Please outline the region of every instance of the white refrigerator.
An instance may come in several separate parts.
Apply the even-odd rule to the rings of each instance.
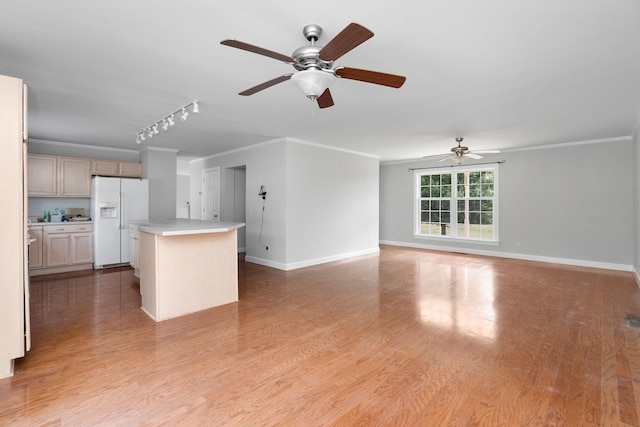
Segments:
[[[94,268],[98,269],[125,264],[129,264],[130,259],[129,240],[129,221],[148,220],[149,216],[148,180],[124,178],[94,177],[92,181],[92,195],[90,209],[94,227]]]

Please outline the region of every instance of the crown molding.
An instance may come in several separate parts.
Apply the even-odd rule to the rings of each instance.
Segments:
[[[85,144],[72,143],[59,141],[45,140],[34,138],[29,138],[27,141],[40,144],[57,146],[66,147],[79,147],[98,150],[109,151],[122,152],[139,154],[138,150],[109,147],[93,145]]]

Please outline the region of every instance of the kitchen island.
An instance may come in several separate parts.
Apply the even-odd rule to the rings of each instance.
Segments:
[[[157,322],[233,302],[238,301],[238,281],[237,228],[244,227],[245,223],[207,221],[190,219],[133,222],[131,231],[139,233],[139,254],[138,258],[142,304],[142,310]]]

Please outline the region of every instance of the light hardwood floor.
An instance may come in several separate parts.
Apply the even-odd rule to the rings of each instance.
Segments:
[[[139,308],[138,282],[129,268],[39,277],[32,280],[33,350],[16,364],[16,376],[0,381],[0,425],[99,425],[118,426],[143,425],[287,426],[372,425],[406,426],[473,425],[500,426],[561,425],[573,426],[640,425],[640,331],[626,326],[626,316],[640,316],[640,291],[631,273],[382,246],[381,254],[287,272],[240,262],[240,302],[155,324]]]

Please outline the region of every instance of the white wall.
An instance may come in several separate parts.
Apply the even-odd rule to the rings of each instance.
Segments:
[[[637,282],[640,283],[640,128],[639,130],[640,124],[639,122],[633,134],[633,154],[634,177],[633,181],[634,217],[634,269]]]
[[[176,218],[176,202],[177,198],[176,194],[177,158],[177,150],[171,150],[152,147],[146,147],[141,153],[140,157],[143,164],[144,178],[149,180],[149,217],[151,220],[156,219],[172,219]]]
[[[287,260],[288,265],[300,266],[307,265],[310,260],[331,259],[337,256],[347,256],[363,253],[378,252],[378,242],[379,162],[378,158],[340,151],[298,141],[290,141],[287,145],[287,204],[286,208]]]
[[[377,214],[378,192],[378,159],[287,139],[277,139],[245,149],[191,162],[191,196],[192,212],[201,212],[201,174],[203,169],[219,166],[221,170],[221,217],[223,221],[236,219],[241,205],[234,201],[238,187],[243,185],[246,190],[244,208],[246,212],[246,260],[286,270],[329,261],[378,250]],[[262,184],[267,192],[266,201],[257,195]],[[240,182],[237,173],[244,168],[246,173]]]
[[[234,178],[234,168],[246,167],[245,187],[246,235],[246,256],[262,263],[282,268],[286,263],[285,214],[285,191],[286,187],[285,168],[285,139],[279,139],[220,155],[191,161],[191,196],[192,218],[202,218],[202,169],[220,167],[220,209],[222,221],[232,221],[236,218],[234,198],[236,198]],[[261,184],[266,187],[268,194],[264,204],[264,220],[262,230],[262,246],[259,242],[263,201],[258,195]]]
[[[634,238],[633,145],[628,137],[621,140],[579,145],[566,145],[533,150],[513,151],[485,158],[484,161],[507,160],[500,167],[499,245],[464,243],[413,238],[413,173],[406,170],[412,167],[432,167],[435,163],[426,161],[381,165],[380,240],[385,243],[523,258],[630,270],[634,262]]]

